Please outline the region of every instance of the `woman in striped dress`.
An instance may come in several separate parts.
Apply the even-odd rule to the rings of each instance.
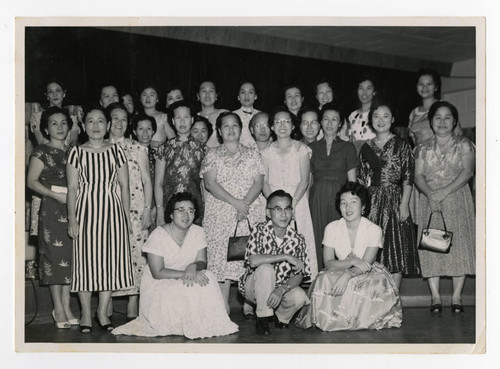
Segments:
[[[106,313],[112,291],[132,287],[134,284],[129,243],[129,188],[127,163],[124,151],[118,146],[105,141],[104,137],[110,125],[103,107],[91,107],[84,114],[84,128],[89,140],[82,145],[71,149],[68,156],[67,165],[68,197],[68,232],[73,241],[73,259],[74,263],[71,290],[78,292],[82,308],[82,315],[80,321],[80,332],[89,334],[92,330],[91,307],[91,294],[95,291],[99,292],[99,304],[94,319],[103,330],[112,330],[113,327]]]

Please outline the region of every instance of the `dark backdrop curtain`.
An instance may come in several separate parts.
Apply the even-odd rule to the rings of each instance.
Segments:
[[[85,104],[98,99],[100,87],[106,84],[112,84],[118,87],[120,94],[132,93],[135,98],[143,82],[153,82],[159,87],[160,99],[159,109],[164,108],[167,87],[178,85],[189,99],[196,102],[196,93],[201,81],[208,79],[216,83],[219,97],[216,106],[233,110],[239,107],[237,96],[240,81],[250,80],[256,85],[258,97],[256,108],[267,111],[283,102],[283,86],[293,83],[301,84],[306,103],[315,104],[315,82],[325,77],[334,83],[336,97],[343,105],[347,113],[357,108],[357,80],[364,72],[376,76],[379,97],[388,99],[396,108],[396,125],[407,125],[409,111],[419,103],[415,88],[414,74],[402,71],[349,64],[262,52],[111,31],[88,27],[28,27],[26,31],[26,102],[45,102],[43,94],[47,81],[53,79],[60,80],[67,90],[66,104]]]

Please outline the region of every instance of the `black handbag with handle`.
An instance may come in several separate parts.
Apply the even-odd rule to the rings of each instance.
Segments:
[[[233,237],[230,237],[228,242],[227,261],[237,261],[244,260],[245,256],[246,246],[250,235],[244,236],[236,236],[237,231],[240,221],[238,221],[236,225]],[[251,232],[251,227],[248,218],[245,218],[248,226],[249,232]]]
[[[430,228],[429,229],[433,213],[431,211],[428,222],[427,227],[423,229],[421,239],[419,245],[419,249],[422,249],[435,252],[442,253],[449,253],[451,245],[453,233],[447,230],[446,225],[443,214],[440,210],[439,212],[441,215],[443,222],[444,230],[438,229]]]

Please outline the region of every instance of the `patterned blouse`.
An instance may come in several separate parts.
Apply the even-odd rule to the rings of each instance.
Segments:
[[[247,269],[240,279],[239,284],[239,291],[244,297],[245,293],[244,288],[246,280],[256,270],[251,268],[248,262],[249,255],[272,255],[287,254],[298,258],[304,262],[304,265],[302,273],[304,277],[309,277],[311,274],[310,266],[307,262],[307,254],[305,240],[303,236],[296,231],[289,225],[280,246],[277,242],[273,224],[271,220],[257,224],[252,230],[246,247],[245,258],[245,262]],[[290,264],[285,261],[273,264],[276,277],[276,286],[283,284],[290,278],[295,275]]]

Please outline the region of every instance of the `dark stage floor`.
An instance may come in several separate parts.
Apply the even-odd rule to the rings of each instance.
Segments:
[[[33,323],[25,327],[25,343],[32,343],[177,343],[214,343],[218,344],[241,343],[283,343],[290,344],[305,343],[309,344],[336,343],[432,343],[440,344],[457,343],[475,344],[475,307],[466,305],[464,314],[453,314],[448,306],[444,308],[442,313],[430,313],[427,308],[404,308],[403,327],[396,329],[388,329],[377,331],[364,330],[360,331],[324,332],[315,328],[305,330],[292,326],[288,329],[278,330],[272,325],[272,334],[268,336],[260,336],[256,335],[253,321],[248,322],[244,320],[240,309],[231,312],[231,319],[239,325],[239,332],[232,335],[207,339],[191,340],[181,336],[171,336],[152,338],[129,336],[115,336],[102,330],[95,325],[91,334],[81,334],[77,326],[67,330],[57,330],[53,323]],[[115,312],[114,321],[115,325],[125,324],[125,317],[121,314]]]

